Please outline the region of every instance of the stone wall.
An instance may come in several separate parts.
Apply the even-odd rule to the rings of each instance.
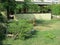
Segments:
[[[16,17],[19,18],[30,19],[34,19],[34,18],[38,20],[51,20],[51,13],[44,13],[38,14],[32,13],[34,14],[17,14]]]
[[[34,14],[34,15],[36,19],[47,20],[51,20],[51,13],[45,13],[43,14]]]
[[[60,19],[60,15],[52,15],[52,18],[55,19]]]

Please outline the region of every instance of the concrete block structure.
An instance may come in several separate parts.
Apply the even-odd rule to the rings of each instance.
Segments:
[[[52,3],[56,4],[60,4],[60,0],[31,0],[32,3],[39,4],[52,4]],[[19,2],[24,2],[24,0],[15,0]]]

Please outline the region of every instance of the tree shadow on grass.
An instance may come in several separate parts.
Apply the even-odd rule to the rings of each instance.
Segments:
[[[51,25],[57,22],[54,20],[36,20],[36,22],[37,26],[41,26],[52,27],[49,25]]]
[[[2,32],[0,35],[0,45],[4,45],[3,42],[4,38],[5,40],[5,36]],[[1,32],[1,31],[0,30],[0,32]]]
[[[32,38],[35,38],[37,35],[38,30],[37,32],[37,30],[33,30],[27,33],[32,35],[28,36],[27,37],[26,35],[25,40]]]
[[[0,23],[0,45],[4,45],[3,42],[4,39],[5,41],[6,31],[6,27],[2,25],[4,24]]]

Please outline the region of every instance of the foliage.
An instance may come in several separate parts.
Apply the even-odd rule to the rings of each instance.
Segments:
[[[2,3],[0,3],[0,11],[4,10],[4,8]]]
[[[52,14],[55,15],[60,15],[60,4],[56,4],[51,6]]]
[[[17,45],[18,43],[19,45],[35,45],[36,44],[36,45],[59,45],[60,44],[60,25],[59,25],[60,24],[60,20],[51,20],[49,21],[49,24],[50,22],[53,21],[54,23],[50,24],[50,25],[52,25],[52,26],[49,26],[47,24],[45,26],[42,26],[42,28],[41,28],[41,25],[40,26],[41,29],[39,30],[39,29],[37,29],[38,32],[37,32],[37,35],[34,37],[33,38],[29,38],[28,40],[25,40],[23,41],[18,39],[17,40],[14,40],[10,38],[6,38],[7,40],[5,40],[5,44],[6,44],[6,42],[12,45]],[[45,36],[48,35],[48,32],[50,34],[51,33],[51,35],[53,35],[56,36],[56,38],[54,38],[54,40],[52,40],[49,38]],[[43,29],[43,27],[47,27]],[[49,27],[49,29],[48,28]],[[51,29],[51,28],[53,28]],[[47,21],[46,21],[47,22]],[[10,40],[9,40],[10,39]],[[14,42],[14,43],[13,43]]]
[[[4,11],[5,10],[7,13],[7,17],[9,20],[9,14],[14,14],[15,4],[15,0],[1,0],[1,4]]]
[[[29,7],[28,1],[29,2],[31,1],[29,0],[24,0],[24,2],[22,3],[16,3],[16,6],[15,13],[27,12],[23,10],[25,9],[28,9]]]
[[[5,1],[1,0],[1,5],[2,3],[5,8],[8,6],[10,6],[10,8],[14,8],[15,4],[15,0],[3,0]]]
[[[46,33],[45,37],[46,35],[46,38],[52,39],[52,40],[57,37],[52,33],[48,33],[50,32]]]
[[[23,8],[23,4],[17,4],[16,2],[16,9],[22,9]]]
[[[14,34],[18,34],[18,36],[20,39],[24,39],[26,35],[27,36],[30,36],[32,34],[27,34],[27,32],[31,31],[33,29],[33,25],[27,22],[29,21],[23,19],[16,22],[17,21],[15,21],[8,24],[8,29],[7,27],[8,32]]]
[[[4,39],[5,37],[6,32],[6,28],[3,23],[0,23],[0,40]]]
[[[28,10],[30,12],[36,12],[40,11],[40,7],[36,4],[30,4]]]
[[[23,4],[22,3],[18,4],[20,3],[16,3],[16,7],[14,11],[16,12],[14,13],[21,13],[21,12],[23,9]]]
[[[27,12],[36,12],[40,11],[40,6],[36,5],[38,4],[34,4],[32,3],[31,5],[31,0],[24,0],[24,3],[16,3],[16,11],[21,11],[19,13],[22,11],[26,13]]]
[[[0,13],[0,22],[6,23],[7,19]]]

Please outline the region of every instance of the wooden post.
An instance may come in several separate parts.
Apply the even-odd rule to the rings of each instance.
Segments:
[[[34,17],[33,21],[33,25],[36,26],[36,18]]]

